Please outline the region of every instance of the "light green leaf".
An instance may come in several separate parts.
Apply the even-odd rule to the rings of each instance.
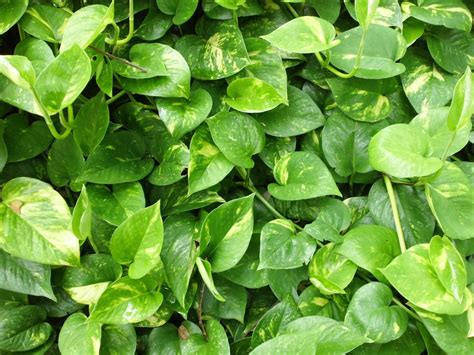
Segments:
[[[317,251],[314,255],[309,265],[309,274],[310,280],[317,288],[321,290],[323,294],[345,294],[344,290],[352,280],[357,270],[357,266],[344,256],[337,253],[337,246],[335,249],[335,244],[329,243]]]
[[[44,68],[55,58],[52,50],[47,43],[41,40],[32,37],[28,37],[21,41],[17,44],[14,51],[15,55],[24,56],[30,60],[33,67],[38,76]]]
[[[106,325],[102,327],[102,333],[100,351],[100,355],[123,355],[135,353],[137,345],[137,338],[134,326],[131,324],[126,324],[122,325]]]
[[[109,123],[109,109],[103,94],[99,93],[99,94],[87,101],[80,109],[74,121],[74,129],[73,131],[75,140],[79,145],[84,155],[88,156],[101,142],[106,134]]]
[[[12,82],[16,85],[22,88],[30,90],[32,86],[34,86],[36,78],[36,74],[32,64],[29,59],[23,56],[15,55],[2,55],[0,58],[0,74],[2,74]]]
[[[253,204],[254,194],[248,196],[232,200],[223,204],[215,209],[207,216],[202,225],[200,231],[200,251],[201,257],[207,257],[212,266],[213,272],[222,272],[230,269],[238,263],[247,250],[252,235],[253,227]]]
[[[136,181],[142,179],[150,173],[153,167],[154,163],[153,159],[145,157],[145,143],[140,135],[127,131],[121,131],[107,135],[102,142],[89,156],[85,164],[80,178],[88,182],[103,184],[116,184]]]
[[[61,52],[64,52],[76,44],[84,49],[90,45],[104,30],[106,27],[114,21],[114,2],[108,7],[101,5],[92,5],[86,6],[73,13],[69,19],[65,27],[60,49]]]
[[[472,74],[470,69],[468,66],[463,75],[457,83],[454,89],[453,98],[449,109],[447,123],[448,128],[452,131],[456,131],[461,127],[467,125],[471,120],[473,103],[472,82]]]
[[[408,2],[402,3],[402,10],[409,15],[429,24],[444,26],[444,27],[462,30],[466,32],[470,32],[472,25],[472,16],[470,11],[462,1],[458,0],[425,0],[421,1],[418,1],[418,6]]]
[[[13,179],[4,185],[2,191],[2,197],[3,201],[0,205],[0,214],[2,223],[0,225],[0,247],[12,255],[29,260],[52,265],[72,265],[77,266],[79,262],[79,242],[71,230],[71,215],[67,204],[58,192],[54,191],[49,184],[31,178],[22,177]]]
[[[23,293],[30,295],[43,296],[55,301],[56,298],[51,287],[51,270],[49,266],[38,264],[30,261],[15,257],[1,250],[0,251],[0,289]]]
[[[214,282],[212,275],[212,267],[210,263],[206,260],[199,257],[197,257],[196,261],[196,265],[199,273],[204,283],[213,296],[218,300],[222,302],[226,301],[225,300],[219,293],[216,288]]]
[[[382,283],[374,282],[370,282],[357,290],[351,300],[346,313],[344,323],[357,331],[362,335],[377,343],[387,343],[401,337],[407,329],[408,323],[408,315],[400,306],[390,306],[392,301],[393,295],[389,287]]]
[[[203,89],[198,89],[191,92],[189,100],[183,99],[175,99],[165,98],[157,99],[156,102],[160,118],[163,122],[168,130],[174,138],[179,139],[185,134],[195,129],[206,119],[210,112],[212,107],[212,97],[208,92]]]
[[[177,214],[167,218],[164,223],[164,234],[163,245],[161,253],[161,257],[167,276],[168,284],[182,307],[185,307],[185,299],[191,277],[194,267],[197,255],[193,237],[194,227],[196,222],[194,217],[189,214]]]
[[[7,32],[22,16],[25,12],[28,6],[28,0],[19,0],[11,1],[7,0],[0,3],[0,12],[2,15],[2,22],[0,22],[0,34]]]
[[[77,355],[86,353],[92,355],[98,355],[101,342],[101,324],[98,322],[89,320],[83,313],[74,313],[66,319],[59,334],[58,343],[60,352],[73,355]]]
[[[136,182],[128,183],[112,185],[111,189],[105,186],[89,184],[87,188],[89,198],[94,214],[111,224],[117,226],[134,214],[145,207],[145,198],[143,189],[140,183]]]
[[[430,109],[441,107],[445,105],[451,100],[454,87],[456,83],[456,77],[441,70],[428,59],[425,53],[411,48],[403,58],[402,62],[406,67],[406,71],[401,76],[403,88],[408,99],[414,108],[418,113]]]
[[[207,341],[201,333],[202,332],[191,334],[186,340],[180,340],[181,354],[209,354],[230,355],[229,345],[227,335],[224,328],[217,319],[209,319],[205,324],[207,335]]]
[[[268,223],[262,228],[260,244],[260,258],[259,269],[269,268],[270,269],[291,269],[303,266],[309,262],[316,248],[316,242],[305,232],[296,233],[295,226],[291,221],[282,219],[277,219]]]
[[[342,111],[348,116],[356,121],[367,122],[377,122],[382,120],[390,114],[392,107],[387,94],[387,87],[392,83],[380,81],[375,83],[372,81],[354,78],[350,79],[330,78],[327,82],[333,94],[338,107]]]
[[[190,147],[190,160],[188,168],[188,180],[189,186],[188,195],[204,190],[222,181],[230,172],[234,166],[221,152],[213,142],[209,130],[204,127],[200,127],[194,134],[191,140]]]
[[[271,33],[261,37],[279,49],[293,53],[300,53],[305,54],[314,53],[326,50],[339,44],[339,40],[335,40],[335,29],[330,23],[323,19],[311,16],[303,16],[292,20],[284,24]],[[293,40],[288,41],[288,37]]]
[[[441,160],[431,156],[432,149],[430,137],[422,130],[406,124],[396,124],[387,127],[378,132],[371,140],[369,147],[369,160],[372,167],[376,170],[401,178],[417,177],[431,175],[440,169],[443,165]]]
[[[211,135],[213,140],[219,149],[230,162],[235,165],[244,168],[252,168],[254,164],[252,156],[261,152],[265,145],[265,135],[263,129],[259,123],[249,115],[236,112],[221,112],[207,120]]]
[[[19,23],[24,31],[32,36],[48,42],[57,43],[61,42],[64,30],[68,20],[71,16],[71,12],[64,8],[58,8],[51,6],[38,4],[29,6],[23,17],[21,19]]]
[[[272,183],[268,187],[269,192],[277,199],[290,201],[313,198],[328,195],[341,195],[328,169],[317,155],[307,152],[294,152],[287,155],[278,161],[273,170],[276,183]]]
[[[458,166],[451,163],[445,163],[442,169],[435,175],[426,181],[425,189],[426,195],[429,205],[439,224],[448,237],[455,239],[467,239],[474,238],[474,230],[471,228],[474,223],[474,214],[472,213],[474,206],[474,189],[469,180]]]
[[[92,221],[92,210],[91,206],[87,192],[86,187],[83,185],[79,196],[74,207],[72,215],[72,229],[77,238],[82,242],[91,237]]]
[[[257,113],[271,110],[283,102],[281,97],[270,84],[260,79],[252,77],[237,79],[231,82],[227,89],[226,103],[231,107],[239,111],[249,113]]]
[[[129,269],[129,276],[133,279],[139,279],[147,274],[160,263],[160,254],[163,242],[163,225],[160,210],[160,201],[138,212],[127,218],[113,233],[110,243],[110,247],[111,253],[114,259],[121,264],[130,264]]]
[[[87,84],[91,75],[91,66],[89,57],[79,46],[74,44],[71,47],[64,51],[49,64],[41,73],[38,77],[36,82],[35,89],[40,100],[50,114],[55,113],[62,109],[71,105],[80,94]]]
[[[355,0],[355,11],[357,20],[363,29],[364,28],[366,31],[369,26],[376,13],[377,8],[379,4],[379,0]]]
[[[138,280],[132,279],[128,277],[123,277],[109,286],[101,296],[91,313],[90,319],[106,324],[117,324],[136,323],[145,320],[157,311],[163,300],[163,296],[160,292],[156,291],[157,281],[150,276],[146,276]]]
[[[132,79],[145,79],[160,76],[168,76],[168,71],[163,60],[164,48],[165,48],[162,44],[156,43],[140,43],[142,44],[137,44],[131,47],[129,53],[129,60],[135,65],[141,68],[141,69],[136,68],[117,60],[112,60],[111,62],[114,72],[124,77]]]
[[[0,74],[0,100],[18,108],[37,115],[41,115],[41,109],[31,90],[22,88],[16,85],[11,81],[4,76]]]
[[[279,106],[271,111],[257,115],[256,118],[262,125],[266,134],[278,137],[286,137],[295,136],[309,132],[320,127],[324,124],[325,119],[319,108],[307,93],[293,86],[288,86],[288,104]]]
[[[428,244],[419,244],[412,247],[396,258],[386,267],[380,270],[396,290],[404,297],[414,305],[435,313],[455,315],[465,312],[470,305],[472,300],[471,292],[466,288],[461,292],[463,293],[462,302],[458,302],[445,288],[438,277],[430,261]]]
[[[179,39],[176,45],[177,50],[183,55],[190,67],[193,78],[204,80],[215,80],[225,78],[235,74],[249,64],[249,60],[242,34],[234,21],[216,21],[205,17],[201,17],[196,26],[196,35],[187,35]]]
[[[61,285],[64,289],[75,302],[88,305],[95,304],[102,294],[107,288],[110,283],[118,279],[122,273],[122,268],[110,255],[102,254],[91,254],[81,257],[81,266],[77,268],[67,268],[64,272]]]

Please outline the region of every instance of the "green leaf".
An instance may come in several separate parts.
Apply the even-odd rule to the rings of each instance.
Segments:
[[[48,175],[52,183],[56,186],[65,186],[69,183],[74,183],[76,179],[80,176],[84,163],[84,158],[81,150],[71,134],[66,139],[60,140],[56,140],[52,145],[48,156],[47,169]]]
[[[316,316],[303,317],[291,322],[279,333],[277,337],[262,344],[251,352],[252,355],[265,354],[270,354],[290,352],[296,354],[313,354],[317,353],[326,354],[332,354],[347,353],[359,346],[368,341],[368,339],[359,335],[355,332],[341,323],[329,318]]]
[[[197,255],[193,237],[195,222],[195,218],[189,214],[177,214],[167,218],[164,223],[164,233],[163,244],[161,253],[161,257],[166,273],[169,285],[181,306],[185,307],[185,299],[191,277],[194,267]]]
[[[452,99],[452,93],[456,83],[456,77],[441,70],[429,60],[423,52],[412,49],[407,51],[407,53],[401,61],[406,67],[406,71],[401,76],[403,88],[408,99],[414,108],[418,113],[430,109],[441,107],[447,104]]]
[[[11,81],[4,76],[0,74],[0,100],[18,108],[37,115],[41,115],[41,109],[31,90],[20,87],[16,85]]]
[[[454,131],[467,124],[471,121],[473,103],[472,96],[472,73],[468,66],[463,75],[457,83],[454,89],[453,98],[449,109],[447,123],[448,128],[452,131]]]
[[[234,112],[221,112],[207,120],[211,135],[213,140],[219,149],[230,162],[235,165],[244,168],[252,168],[254,164],[252,156],[261,152],[265,145],[265,135],[263,129],[259,123],[250,116],[242,113]]]
[[[118,279],[122,273],[122,268],[110,255],[102,254],[92,254],[81,257],[81,266],[78,268],[67,268],[64,272],[61,285],[74,301],[83,304],[95,304],[102,294],[107,288],[110,283]]]
[[[136,181],[142,179],[150,173],[154,164],[153,159],[149,158],[145,156],[145,144],[141,136],[135,133],[124,131],[108,134],[102,142],[89,156],[85,164],[80,178],[88,182],[100,184],[116,184]]]
[[[386,267],[380,270],[396,290],[404,297],[414,305],[434,313],[456,315],[465,312],[471,303],[471,292],[466,288],[462,291],[463,295],[462,302],[458,302],[445,288],[438,277],[435,270],[430,261],[429,252],[430,248],[428,244],[420,244],[412,247],[396,258]]]
[[[342,245],[338,248],[337,252],[344,256],[358,266],[370,272],[380,281],[386,281],[383,275],[378,268],[383,268],[390,264],[394,258],[401,254],[396,233],[391,229],[386,227],[375,225],[361,225],[349,231],[344,237]]]
[[[364,336],[377,343],[387,343],[401,337],[407,329],[408,323],[408,315],[400,306],[390,306],[392,301],[393,295],[389,287],[382,283],[375,282],[371,282],[358,289],[353,296],[348,307],[344,322],[348,326],[354,329]]]
[[[396,124],[387,127],[378,132],[371,140],[369,147],[369,160],[371,165],[374,169],[396,177],[403,178],[415,177],[431,175],[437,171],[442,167],[442,162],[439,158],[431,157],[432,150],[430,137],[422,130],[406,124]]]
[[[90,45],[105,29],[110,24],[114,22],[114,2],[112,5],[108,7],[101,5],[92,5],[86,6],[73,13],[67,22],[65,27],[61,44],[60,51],[63,52],[76,45],[78,45],[84,49]]]
[[[58,342],[60,353],[75,354],[82,354],[85,352],[92,355],[94,354],[98,355],[101,342],[101,324],[95,321],[91,321],[83,313],[75,313],[67,318],[59,334]]]
[[[133,183],[128,183],[112,185],[111,189],[105,186],[89,184],[87,188],[89,198],[94,214],[111,224],[117,226],[137,212],[145,207],[145,198],[142,186],[137,182],[131,182]]]
[[[279,300],[283,300],[286,297],[290,295],[294,295],[299,286],[302,281],[307,281],[309,276],[308,275],[308,267],[301,267],[294,269],[282,269],[278,270],[268,269],[268,275],[269,285],[273,293]]]
[[[429,242],[433,234],[435,226],[435,219],[428,205],[423,191],[419,188],[401,184],[393,186],[396,199],[399,216],[406,243],[408,247],[421,243]],[[368,199],[368,207],[375,223],[391,228],[392,230],[396,230],[391,204],[386,188],[381,179],[374,183],[369,192]]]
[[[338,36],[339,45],[331,49],[331,56],[330,61],[334,66],[347,72],[351,72],[355,66],[359,54],[361,41],[364,40],[364,45],[362,50],[358,68],[355,73],[356,77],[367,79],[379,79],[388,78],[399,75],[405,71],[405,65],[396,62],[405,55],[406,47],[406,43],[402,35],[394,29],[376,24],[372,24],[365,30],[361,27],[356,27],[344,32]]]
[[[357,270],[357,266],[344,256],[337,253],[334,243],[329,243],[317,251],[314,255],[309,265],[309,272],[310,280],[317,288],[321,290],[323,294],[334,294],[336,293],[345,294],[344,290],[352,280]]]
[[[196,265],[199,273],[204,283],[213,296],[219,301],[223,302],[226,300],[219,293],[216,288],[214,282],[212,275],[212,267],[210,263],[206,260],[199,257],[197,257],[196,261]]]
[[[234,21],[217,21],[202,17],[198,22],[196,26],[196,35],[187,35],[179,39],[176,45],[177,50],[183,55],[190,67],[193,78],[204,80],[215,80],[225,78],[235,74],[249,64],[249,59],[243,38],[241,33]]]
[[[23,17],[21,19],[19,23],[22,29],[27,33],[37,38],[48,42],[57,43],[61,42],[63,32],[68,20],[71,16],[71,12],[64,8],[58,8],[51,6],[38,4],[29,6]]]
[[[46,183],[30,178],[23,177],[11,180],[3,186],[2,195],[3,201],[0,205],[0,214],[2,222],[0,226],[0,247],[12,255],[29,260],[45,264],[56,265],[72,265],[77,266],[79,262],[79,243],[71,229],[71,216],[69,208],[63,198]]]
[[[282,219],[277,219],[268,223],[262,228],[260,246],[260,258],[259,269],[269,268],[270,269],[292,269],[308,264],[316,248],[316,242],[305,232],[296,233],[294,224],[290,221]]]
[[[100,355],[126,354],[130,354],[136,352],[137,342],[137,338],[136,334],[135,329],[130,323],[125,325],[106,325],[102,327],[102,333],[100,351]]]
[[[212,107],[212,97],[208,92],[202,89],[198,89],[191,92],[189,100],[183,99],[178,99],[162,98],[156,100],[156,105],[161,119],[170,133],[174,138],[179,139],[184,135],[198,127],[208,116]]]
[[[87,192],[86,187],[83,185],[79,196],[74,207],[72,214],[72,228],[73,232],[80,241],[83,242],[88,238],[91,238],[92,234],[92,210],[91,206]]]
[[[228,270],[235,266],[240,260],[247,250],[252,235],[253,227],[253,204],[254,194],[248,196],[232,200],[223,204],[215,209],[207,216],[202,225],[200,231],[200,257],[207,257],[212,266],[213,272],[220,272]]]
[[[279,106],[271,111],[255,116],[263,127],[266,134],[278,137],[286,137],[295,136],[309,132],[320,127],[324,124],[325,119],[319,108],[307,93],[293,86],[288,86],[288,104]]]
[[[27,58],[22,56],[16,55],[7,55],[5,56],[0,56],[0,74],[2,74],[11,81],[15,84],[23,88],[28,89],[34,86],[36,78],[36,74],[32,64]]]
[[[430,24],[443,26],[449,28],[453,28],[469,32],[472,27],[472,16],[470,11],[462,1],[458,0],[425,0],[418,2],[418,6],[408,2],[402,3],[402,8],[404,12],[413,17]]]
[[[11,114],[5,120],[4,138],[8,153],[8,162],[14,162],[23,161],[38,156],[48,148],[52,142],[53,139],[44,121],[34,121],[30,126],[27,115],[23,114]],[[22,142],[22,144],[18,144],[18,142]]]
[[[24,56],[30,60],[33,67],[38,76],[48,64],[55,59],[53,52],[47,43],[41,40],[32,37],[28,37],[23,40],[17,44],[14,51],[15,55]]]
[[[337,174],[341,176],[349,176],[356,173],[367,173],[373,170],[369,162],[368,147],[370,140],[378,131],[387,126],[386,120],[376,123],[359,122],[351,119],[339,110],[334,110],[328,118],[324,126],[321,137],[324,156],[330,166],[334,168]]]
[[[213,142],[209,130],[204,127],[200,127],[194,134],[191,140],[190,147],[190,160],[188,168],[188,182],[189,184],[188,195],[204,190],[222,181],[230,172],[234,166],[220,151]]]
[[[203,295],[202,308],[203,314],[209,315],[221,319],[234,319],[244,324],[244,319],[247,303],[247,292],[244,287],[235,284],[219,276],[215,276],[214,281],[216,289],[225,300],[224,302],[217,300],[207,288]]]
[[[0,173],[1,173],[7,162],[8,158],[8,153],[6,143],[5,145],[4,135],[5,121],[1,120],[0,121]]]
[[[159,166],[155,167],[155,168],[150,175],[148,180],[154,185],[163,186],[170,185],[182,179],[186,174],[185,170],[188,166],[190,153],[188,148],[184,143],[180,142],[178,144],[172,145],[166,150]]]
[[[323,19],[311,16],[303,16],[287,22],[269,34],[261,37],[276,47],[281,50],[294,53],[300,53],[305,54],[314,53],[326,50],[339,44],[339,40],[335,40],[335,29],[330,23]],[[293,38],[289,42],[288,38]]]
[[[379,5],[379,0],[355,0],[355,11],[357,20],[363,29],[364,28],[366,31],[369,26],[376,13],[377,8]]]
[[[127,277],[123,277],[110,285],[101,296],[91,312],[90,319],[96,321],[106,324],[117,324],[136,323],[144,320],[156,312],[163,300],[163,296],[160,292],[156,291],[157,282],[150,276],[145,276],[144,278],[137,280]]]
[[[180,354],[180,346],[179,341],[178,332],[177,328],[173,325],[168,323],[160,327],[153,329],[150,333],[148,337],[147,344],[147,354],[152,355],[158,355],[163,353],[170,354]]]
[[[80,94],[87,84],[91,75],[91,66],[89,57],[78,45],[74,44],[71,47],[64,51],[57,57],[41,72],[36,81],[35,89],[40,100],[51,115],[71,105]]]
[[[294,152],[287,155],[278,161],[273,170],[276,183],[269,184],[268,189],[271,194],[278,199],[291,201],[311,198],[328,195],[341,195],[329,171],[319,157],[312,153],[306,152]]]
[[[138,212],[127,218],[113,233],[110,243],[110,247],[111,253],[114,259],[121,264],[130,264],[129,269],[129,276],[133,279],[139,279],[143,277],[159,264],[160,260],[159,258],[163,242],[163,225],[160,210],[160,201]]]
[[[463,292],[467,284],[467,276],[463,258],[448,238],[436,236],[431,239],[429,253],[430,261],[439,279],[449,293],[450,292],[458,302],[462,302]]]
[[[188,21],[192,16],[196,10],[198,6],[199,0],[156,0],[159,10],[168,15],[173,15],[173,23],[176,25],[180,25]]]
[[[0,24],[0,34],[7,32],[11,27],[15,25],[25,12],[28,6],[28,0],[20,0],[12,2],[10,1],[0,3],[0,13],[2,13],[2,21]]]
[[[380,81],[376,83],[367,80],[357,79],[350,79],[330,78],[327,82],[333,94],[339,109],[352,119],[357,121],[366,122],[377,122],[382,120],[388,116],[392,109],[391,103],[386,95],[387,87],[387,82]]]
[[[277,138],[270,136],[266,136],[266,144],[259,157],[268,167],[272,169],[278,161],[286,155],[290,153],[295,151],[296,147],[296,139],[293,137],[285,137]]]
[[[109,109],[103,94],[99,94],[86,102],[80,109],[74,121],[74,129],[73,131],[75,140],[79,145],[84,155],[88,156],[101,142],[106,134],[109,123]]]
[[[143,79],[152,78],[158,76],[168,76],[168,71],[163,60],[164,50],[164,46],[158,43],[143,43],[141,44],[137,44],[131,47],[129,53],[129,58],[132,63],[140,68],[133,67],[118,60],[112,60],[111,62],[114,72],[124,77],[132,79]]]
[[[192,334],[185,340],[180,340],[181,352],[183,354],[209,354],[230,355],[229,343],[228,342],[227,335],[224,328],[217,319],[209,319],[205,324],[207,335],[207,341],[200,332]]]
[[[474,216],[471,212],[474,207],[474,188],[460,168],[451,163],[445,163],[442,169],[435,175],[426,181],[425,189],[426,195],[429,205],[439,224],[448,237],[455,239],[469,239],[474,237],[472,226],[474,222]]]
[[[0,287],[1,289],[33,295],[46,297],[52,300],[56,300],[56,298],[51,287],[51,270],[49,266],[38,264],[30,261],[15,257],[1,250],[0,251]]]
[[[161,59],[167,72],[167,76],[162,76],[143,79],[135,79],[120,77],[119,80],[124,89],[133,93],[157,97],[185,98],[189,98],[190,92],[190,82],[191,76],[188,64],[181,54],[172,48],[164,44],[154,43],[153,46],[156,58],[153,61]]]

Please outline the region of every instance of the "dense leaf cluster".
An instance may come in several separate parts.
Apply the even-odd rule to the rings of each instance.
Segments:
[[[86,0],[0,0],[0,353],[56,354],[249,354],[474,354],[474,172],[472,142],[474,41],[471,36],[472,10],[460,0],[420,0],[400,3],[396,0]]]

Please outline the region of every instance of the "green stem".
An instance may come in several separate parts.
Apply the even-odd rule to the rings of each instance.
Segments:
[[[58,114],[59,116],[59,120],[62,126],[67,129],[68,128],[72,128],[69,124],[64,115],[63,111],[61,109]]]
[[[145,104],[138,101],[133,97],[133,95],[127,92],[127,95],[132,102],[136,105],[139,106],[144,109],[153,110],[157,111],[157,107],[155,106]]]
[[[406,246],[403,231],[401,224],[400,219],[397,202],[394,190],[393,189],[392,183],[390,179],[386,174],[383,177],[388,194],[391,206],[397,234],[400,246],[401,251],[402,253],[406,251]]]
[[[113,103],[117,100],[123,96],[127,93],[125,90],[123,90],[121,91],[106,101],[107,105],[109,105]]]
[[[326,61],[319,52],[316,52],[315,55],[318,61],[322,67],[328,70],[337,76],[341,78],[346,79],[350,78],[355,74],[348,73],[344,73],[335,68],[329,64],[326,64],[325,65]]]
[[[420,322],[422,322],[421,318],[413,311],[410,309],[400,301],[397,298],[393,297],[392,299],[395,304],[396,304],[405,310],[408,314],[410,316],[414,319]]]
[[[290,12],[295,18],[299,17],[299,15],[296,11],[292,6],[290,3],[285,3],[286,6]]]
[[[129,31],[127,35],[124,39],[121,39],[116,42],[116,45],[123,45],[129,42],[132,38],[134,34],[134,0],[129,0]]]
[[[42,103],[39,98],[39,96],[37,92],[34,88],[32,88],[32,92],[35,99],[37,103],[40,108],[42,115],[47,125],[50,132],[55,139],[60,140],[67,138],[71,131],[70,127],[65,129],[64,133],[59,133],[56,128],[47,110]]]
[[[74,110],[72,105],[71,105],[67,107],[68,117],[68,122],[71,127],[73,127],[74,121]]]

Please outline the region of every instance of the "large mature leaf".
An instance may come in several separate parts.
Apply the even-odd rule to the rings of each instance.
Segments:
[[[62,53],[76,44],[83,48],[88,47],[101,33],[106,27],[114,21],[114,3],[108,7],[101,5],[92,5],[84,7],[75,12],[69,19],[65,27],[60,49]]]
[[[58,8],[51,6],[38,4],[29,6],[29,7],[19,23],[24,31],[32,36],[48,42],[58,43],[61,41],[64,30],[68,20],[71,16],[71,12],[63,8]]]
[[[217,21],[202,17],[196,25],[196,35],[188,35],[179,39],[176,46],[177,50],[183,54],[191,69],[192,76],[197,79],[206,80],[214,80],[228,77],[238,72],[250,63],[242,34],[234,21]]]
[[[117,60],[111,62],[114,72],[124,77],[132,79],[143,79],[152,78],[158,76],[168,76],[168,71],[163,60],[163,53],[164,46],[158,43],[144,43],[140,44],[137,44],[132,47],[129,52],[129,60],[141,69],[136,68]]]
[[[98,322],[89,320],[83,313],[75,313],[68,317],[64,323],[61,329],[58,340],[58,345],[61,352],[62,353],[77,355],[86,353],[93,355],[98,355],[101,341],[101,324]]]
[[[385,279],[379,269],[387,266],[396,256],[400,255],[400,249],[396,233],[393,230],[386,227],[374,225],[361,225],[349,231],[344,237],[342,245],[338,248],[337,252],[341,254],[358,266],[370,272],[381,281],[384,281]]]
[[[208,257],[214,272],[220,272],[228,270],[237,264],[245,253],[249,245],[253,229],[253,201],[254,195],[250,195],[245,197],[233,200],[223,204],[211,212],[206,218],[202,225],[200,230],[201,256]]]
[[[41,40],[32,37],[28,37],[18,43],[15,48],[14,54],[27,57],[30,61],[37,75],[39,75],[44,68],[55,58],[52,50],[47,43]]]
[[[163,242],[163,225],[160,210],[160,201],[138,212],[127,218],[113,233],[110,243],[111,254],[116,261],[122,264],[130,264],[129,269],[129,276],[134,279],[139,279],[143,277],[147,274],[161,262],[159,258]]]
[[[51,270],[49,266],[39,264],[26,260],[12,256],[0,249],[0,289],[23,293],[31,295],[41,296],[56,300],[56,298],[51,287]]]
[[[186,22],[191,18],[199,4],[199,0],[156,0],[159,10],[168,15],[173,15],[173,23],[176,25],[180,25]]]
[[[91,67],[90,60],[86,53],[78,45],[74,44],[71,47],[64,51],[44,69],[38,77],[36,82],[35,89],[38,94],[39,99],[51,115],[72,104],[80,94],[87,84],[90,78],[91,72]]]
[[[381,270],[382,273],[401,295],[416,306],[435,313],[455,315],[465,312],[470,305],[472,297],[470,291],[465,287],[462,292],[462,301],[460,302],[451,294],[446,290],[443,284],[437,275],[435,269],[431,263],[429,253],[430,248],[428,244],[420,244],[412,247],[392,261],[388,266]]]
[[[143,178],[151,172],[153,165],[153,159],[145,157],[145,144],[139,135],[131,132],[119,131],[108,135],[89,157],[86,162],[80,178],[86,181],[101,184],[114,184],[137,181]]]
[[[276,47],[287,52],[300,53],[314,53],[326,50],[337,45],[340,41],[334,40],[335,34],[335,28],[327,21],[317,17],[308,16],[304,16],[292,20],[286,23],[271,33],[262,37]],[[287,38],[292,38],[291,42]]]
[[[2,34],[9,30],[22,16],[25,12],[28,6],[28,0],[19,0],[11,1],[7,0],[0,3],[0,13],[2,13],[2,21],[0,24],[0,34]]]
[[[121,278],[109,286],[101,296],[91,312],[90,319],[106,324],[117,324],[136,323],[144,320],[156,312],[163,300],[162,294],[155,290],[157,283],[151,276],[145,276],[144,278],[137,280],[126,277]]]
[[[244,168],[252,168],[254,164],[252,156],[261,152],[265,145],[265,135],[262,126],[254,119],[250,116],[242,113],[234,112],[222,112],[210,118],[207,122],[213,140],[219,149],[230,162],[235,165]]]
[[[104,325],[102,328],[102,333],[100,351],[100,355],[112,355],[117,354],[122,355],[134,353],[136,349],[137,345],[137,337],[134,326],[130,324],[124,325]]]
[[[287,200],[291,201],[305,199],[328,195],[341,195],[328,169],[317,155],[307,152],[293,152],[280,159],[275,166],[273,171],[276,182],[269,185],[268,190],[273,196],[281,200]]]
[[[234,166],[220,151],[214,144],[209,130],[202,126],[195,132],[191,140],[190,147],[190,160],[188,168],[189,195],[199,191],[204,190],[218,183],[230,173]]]
[[[378,132],[371,140],[369,147],[369,160],[372,167],[377,170],[400,178],[405,178],[431,175],[440,169],[443,165],[441,160],[434,157],[430,157],[431,151],[431,141],[429,136],[422,130],[406,124],[396,124],[387,127]]]
[[[379,0],[355,0],[355,11],[357,20],[362,27],[362,28],[367,29],[369,26],[372,20],[375,15],[377,8],[379,4]]]
[[[371,282],[358,289],[353,296],[347,310],[345,317],[344,323],[353,328],[366,337],[377,343],[386,343],[394,340],[400,337],[407,330],[408,322],[408,314],[399,306],[391,306],[393,295],[389,287],[382,283],[375,282]]]
[[[291,269],[303,266],[309,262],[316,248],[316,242],[305,232],[296,233],[295,225],[290,221],[282,219],[277,219],[268,223],[262,228],[260,244],[260,258],[259,269],[269,268],[270,269]]]
[[[26,57],[15,55],[9,55],[5,56],[0,56],[0,74],[3,74],[5,76],[16,85],[27,89],[32,87],[35,83],[36,78],[36,74],[31,62]]]
[[[452,163],[445,163],[442,169],[435,175],[427,179],[425,192],[429,205],[439,224],[445,233],[450,237],[454,239],[467,239],[474,238],[474,230],[471,228],[474,222],[474,214],[472,213],[474,206],[474,188],[466,176],[459,167]]]
[[[3,186],[2,195],[3,201],[0,205],[0,214],[2,223],[0,225],[0,246],[9,253],[15,256],[40,263],[54,265],[79,265],[79,242],[71,230],[71,214],[69,208],[63,198],[47,184],[38,180],[24,177],[13,179]]]
[[[229,344],[225,330],[218,320],[210,319],[205,324],[207,335],[207,341],[200,332],[191,334],[188,338],[180,341],[181,354],[210,354],[229,355],[230,353]]]

